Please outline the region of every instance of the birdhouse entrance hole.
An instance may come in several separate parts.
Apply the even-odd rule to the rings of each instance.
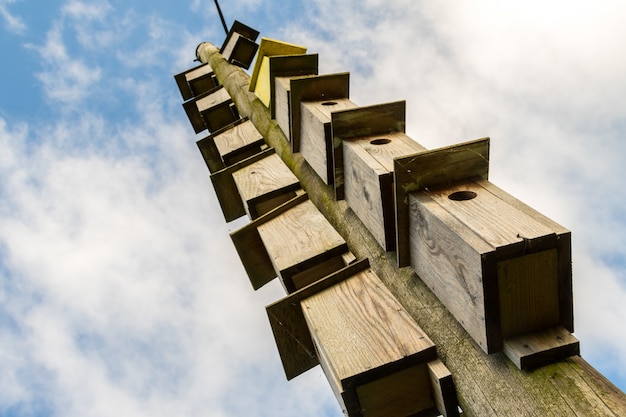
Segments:
[[[382,145],[387,144],[391,142],[391,139],[385,138],[379,138],[371,141],[370,140],[370,144],[375,145]]]
[[[447,197],[451,200],[456,201],[465,201],[473,199],[477,197],[477,193],[476,193],[472,191],[458,191],[453,193],[452,193]]]

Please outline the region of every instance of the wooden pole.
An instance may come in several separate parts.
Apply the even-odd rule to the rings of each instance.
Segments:
[[[530,371],[520,371],[503,353],[485,354],[420,279],[415,274],[411,268],[397,268],[395,254],[385,252],[344,201],[335,201],[333,188],[325,184],[300,155],[291,153],[290,144],[275,120],[271,119],[269,110],[249,89],[250,77],[240,68],[226,62],[212,43],[202,43],[198,49],[198,56],[202,63],[209,63],[218,79],[231,96],[241,115],[249,118],[271,146],[298,178],[311,200],[343,237],[358,258],[369,258],[372,268],[390,290],[437,346],[438,355],[450,370],[455,381],[461,407],[467,416],[485,417],[492,416],[555,416],[613,416],[617,417],[626,415],[626,395],[583,359],[577,356]]]

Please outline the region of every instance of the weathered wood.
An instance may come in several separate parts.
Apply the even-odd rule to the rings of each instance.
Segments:
[[[307,200],[265,223],[256,227],[263,242],[273,266],[287,292],[291,293],[345,266],[342,255],[349,251],[345,241],[319,211],[311,201]]]
[[[287,104],[286,108],[289,109],[289,82],[285,82],[285,78],[292,78],[304,76],[318,75],[318,64],[319,58],[318,54],[314,54],[306,55],[302,54],[298,55],[274,56],[269,58],[269,74],[270,96],[270,113],[272,118],[277,120],[286,136],[289,137],[289,111],[283,114],[275,112],[278,106],[283,107]],[[280,83],[277,82],[277,77],[282,79]],[[287,119],[285,124],[285,115]]]
[[[580,353],[579,345],[579,341],[567,330],[562,327],[558,326],[553,328],[509,338],[504,340],[503,351],[520,369],[528,369],[537,367],[547,363],[554,362],[562,358],[576,355]]]
[[[259,34],[258,31],[236,20],[235,20],[229,31],[220,51],[223,57],[229,62],[243,68],[248,69],[256,53],[258,46],[255,42]]]
[[[521,371],[503,354],[486,355],[429,289],[410,268],[398,268],[395,256],[385,253],[356,215],[350,210],[346,201],[334,201],[334,190],[323,183],[302,157],[291,152],[291,145],[279,127],[270,117],[269,111],[254,94],[245,89],[251,78],[240,69],[227,63],[220,55],[216,47],[208,43],[199,46],[200,60],[210,63],[219,81],[223,83],[242,114],[249,117],[266,139],[297,176],[311,199],[346,240],[357,258],[369,258],[373,269],[409,313],[436,344],[439,355],[453,374],[461,407],[467,417],[509,417],[530,416],[601,415],[618,417],[626,414],[626,396],[578,355],[528,372]]]
[[[263,37],[261,40],[252,75],[249,82],[249,91],[254,92],[264,105],[269,108],[271,103],[271,95],[272,85],[270,75],[270,62],[269,57],[276,56],[281,56],[305,54],[307,49],[306,47]]]
[[[187,100],[206,92],[218,86],[219,85],[210,65],[206,64],[202,64],[200,65],[178,74],[174,76],[183,100]]]
[[[478,177],[488,179],[489,163],[489,138],[485,138],[460,144],[432,150],[428,150],[394,160],[394,178],[396,229],[396,250],[399,268],[410,265],[409,244],[408,199],[408,193],[433,187],[451,184],[460,181]]]
[[[302,310],[311,334],[321,364],[340,402],[348,416],[406,416],[434,409],[435,403],[427,363],[436,359],[435,345],[402,307],[374,273],[369,269],[301,301]]]
[[[221,85],[184,103],[183,106],[195,132],[198,133],[206,129],[210,132],[214,132],[225,127],[239,119],[239,114],[227,91]]]
[[[304,193],[297,193],[298,195],[293,199],[281,205],[275,209],[258,218],[230,234],[231,239],[239,256],[253,288],[255,291],[274,279],[277,275],[271,260],[258,232],[258,227],[263,224],[279,216],[286,211],[308,199],[308,195]]]
[[[301,118],[301,102],[306,101],[329,101],[349,98],[349,82],[350,80],[349,73],[339,73],[335,74],[329,74],[312,77],[304,77],[291,80],[290,89],[291,136],[286,135],[291,142],[291,146],[292,152],[300,152]]]
[[[215,190],[224,217],[227,222],[232,221],[247,214],[241,197],[238,191],[237,186],[233,178],[233,173],[270,155],[274,153],[274,149],[270,148],[243,160],[233,165],[224,168],[211,174],[210,178]]]
[[[348,204],[370,231],[381,246],[387,251],[395,250],[396,236],[396,230],[393,179],[394,158],[412,154],[424,148],[402,132],[390,132],[383,135],[374,135],[347,139],[342,141],[344,197]]]
[[[561,227],[556,231],[549,227],[554,223],[545,224],[516,207],[510,205],[483,187],[487,180],[463,182],[440,189],[410,193],[409,197],[411,265],[480,346],[489,353],[501,350],[504,338],[526,334],[558,326],[567,326],[570,318],[560,316],[561,309],[559,303],[566,298],[559,295],[560,291],[567,291],[571,284],[562,289],[559,282],[572,278],[559,276],[558,233],[563,231]],[[564,261],[570,264],[571,258]],[[491,190],[496,186],[489,184]]]
[[[386,135],[394,132],[405,133],[406,117],[406,105],[404,101],[396,102],[357,108],[332,113],[333,154],[335,199],[344,200],[344,176],[343,153],[343,141],[356,138],[377,135]]]
[[[272,210],[278,206],[290,200],[296,196],[296,191],[300,189],[300,183],[293,173],[275,153],[233,172],[233,178],[247,214],[252,220]]]
[[[265,141],[252,122],[246,118],[242,118],[235,122],[196,142],[205,162],[211,173],[218,171],[228,166],[232,165],[256,154],[267,148]]]
[[[241,161],[262,151],[266,146],[264,139],[252,122],[247,119],[241,119],[241,122],[235,122],[232,127],[218,134],[213,136],[214,143],[225,166],[229,166]]]
[[[300,301],[324,290],[370,267],[369,260],[364,259],[354,262],[349,262],[347,266],[297,291],[278,301],[267,306],[266,310],[283,366],[286,377],[288,381],[319,364],[319,360],[301,308]]]
[[[333,184],[334,176],[333,151],[331,124],[331,116],[333,112],[353,108],[357,105],[347,98],[335,98],[333,99],[318,101],[302,101],[300,104],[300,151],[312,168],[326,184]]]

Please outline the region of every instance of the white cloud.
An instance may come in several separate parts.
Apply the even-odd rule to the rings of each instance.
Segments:
[[[56,23],[46,36],[46,41],[42,47],[37,47],[29,44],[30,49],[36,50],[41,54],[45,69],[37,74],[38,79],[42,82],[46,96],[52,101],[68,105],[74,105],[81,102],[90,95],[92,86],[100,80],[102,75],[100,67],[87,65],[84,60],[71,57],[63,40],[63,26]]]
[[[27,27],[21,18],[11,13],[8,9],[8,5],[15,3],[15,0],[0,0],[0,16],[4,22],[6,29],[11,32],[18,34],[22,34],[26,31]]]

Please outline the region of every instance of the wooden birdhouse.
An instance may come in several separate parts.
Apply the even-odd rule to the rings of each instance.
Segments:
[[[381,246],[387,251],[395,250],[395,216],[393,184],[394,158],[413,154],[425,149],[405,134],[405,101],[352,109],[332,113],[332,130],[334,147],[333,152],[335,194],[337,199],[345,199],[350,207],[361,220]]]
[[[270,62],[269,58],[273,56],[300,55],[305,54],[307,49],[306,47],[267,38],[262,38],[250,81],[249,87],[249,91],[254,92],[264,105],[269,108],[271,104],[271,92],[273,83],[270,77]]]
[[[578,341],[569,333],[573,331],[573,317],[570,232],[487,181],[489,139],[482,140],[416,154],[395,160],[398,228],[398,253],[401,267],[408,260],[419,277],[426,283],[484,351],[490,353],[503,350],[520,368],[536,366],[543,363],[577,354],[579,350]]]
[[[182,97],[185,101],[213,89],[219,85],[211,67],[207,64],[203,64],[174,76]]]
[[[307,194],[301,194],[231,234],[231,237],[254,289],[259,288],[278,276],[285,290],[290,293],[306,286],[315,281],[344,267],[355,259],[348,249],[345,241],[308,198]]]
[[[411,415],[432,415],[459,416],[456,392],[450,372],[438,358],[435,345],[393,296],[368,265],[367,259],[355,263],[290,295],[266,308],[287,378],[290,379],[320,363],[345,414],[351,416],[405,417]]]
[[[252,220],[296,196],[297,191],[301,188],[298,180],[275,152],[272,147],[238,162],[212,174],[211,179],[226,221],[231,221],[247,214]]]
[[[235,20],[220,50],[223,57],[229,62],[245,69],[249,68],[259,46],[256,42],[259,32],[249,27],[242,23]]]
[[[236,107],[227,91],[221,86],[219,86],[184,103],[183,106],[195,132],[198,133],[206,129],[210,132],[215,132],[238,120],[240,117]]]
[[[318,74],[318,54],[311,55],[295,55],[277,56],[269,57],[270,97],[270,113],[272,118],[276,120],[281,129],[287,138],[291,137],[290,130],[290,80],[301,77],[310,76],[314,76]]]
[[[258,131],[252,122],[247,118],[242,118],[233,123],[201,140],[197,141],[198,147],[211,173],[218,171],[259,153],[263,150],[267,148],[264,138]]]
[[[300,152],[314,170],[326,184],[333,184],[334,180],[333,148],[331,126],[331,116],[333,112],[353,108],[357,105],[349,100],[349,73],[339,73],[291,80],[291,97],[292,135],[291,141],[293,152]]]

